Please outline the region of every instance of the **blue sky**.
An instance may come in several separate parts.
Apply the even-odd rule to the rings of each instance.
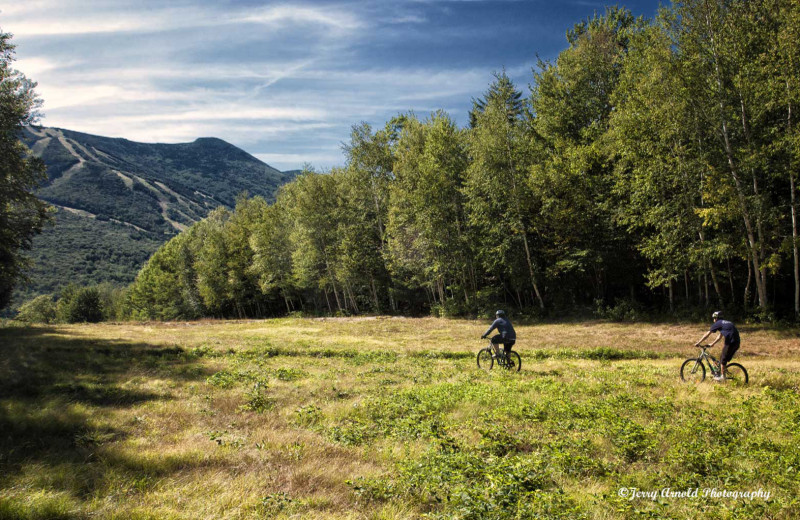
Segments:
[[[225,139],[281,170],[296,169],[307,163],[322,171],[344,163],[340,145],[349,139],[350,126],[364,120],[378,128],[394,115],[411,110],[422,116],[442,108],[463,126],[473,98],[480,96],[492,79],[492,73],[504,69],[526,93],[536,56],[552,60],[566,46],[565,33],[570,27],[613,3],[585,0],[475,1],[466,0],[269,2],[260,0],[0,0],[0,29],[14,34],[18,60],[16,67],[39,84],[37,90],[44,101],[42,124],[144,142],[187,142],[206,135]],[[654,16],[659,1],[633,0],[621,3],[638,15]]]

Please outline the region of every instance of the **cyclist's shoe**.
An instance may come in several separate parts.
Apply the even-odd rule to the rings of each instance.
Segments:
[[[716,375],[713,379],[718,382],[723,382],[727,379],[724,376],[720,375]]]

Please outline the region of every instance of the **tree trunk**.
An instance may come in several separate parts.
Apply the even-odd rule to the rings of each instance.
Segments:
[[[357,314],[361,313],[360,312],[359,308],[353,294],[352,288],[349,282],[345,282],[344,289],[346,291],[347,297],[349,297],[353,310]]]
[[[790,155],[788,167],[790,183],[790,197],[791,211],[792,229],[794,280],[795,287],[794,298],[794,302],[795,318],[800,318],[800,261],[798,257],[798,241],[796,199],[795,201],[796,193],[794,169],[792,167],[792,160]],[[789,101],[787,109],[787,133],[791,138],[792,132],[792,105]],[[791,92],[789,83],[787,79],[786,85],[787,91],[787,97],[789,97]]]
[[[685,300],[688,305],[690,297],[689,292],[689,281],[688,270],[684,271],[685,299]]]
[[[795,317],[800,319],[800,262],[798,258],[798,245],[797,214],[795,198],[796,189],[795,184],[794,173],[790,172],[791,206],[792,234],[793,247],[794,275],[795,288],[794,301]]]
[[[433,289],[433,284],[427,285],[429,284],[425,284],[425,292],[431,306],[435,304],[436,302],[435,293]]]
[[[331,283],[335,297],[336,302],[337,306],[339,312],[342,312],[342,306],[336,286],[336,285],[332,278],[331,279]]]
[[[730,262],[730,257],[726,257],[728,272],[729,283],[731,295],[731,303],[735,305],[735,289],[732,274],[732,270]]]
[[[713,285],[718,298],[718,302],[721,308],[724,307],[724,303],[722,295],[720,289],[716,273],[716,269],[710,259],[708,263],[711,274]]]
[[[374,278],[371,274],[370,279],[370,285],[372,292],[375,309],[376,312],[379,313],[381,312],[380,307],[380,305],[375,282]]]
[[[699,272],[697,276],[698,280],[698,306],[702,306],[703,302],[702,292],[703,284],[702,285],[703,278],[703,274]]]
[[[523,229],[523,239],[524,243],[527,262],[532,285],[537,299],[540,307],[540,309],[544,309],[544,304],[535,277],[529,248],[526,234]]]
[[[375,206],[376,212],[376,222],[379,235],[381,242],[381,249],[383,249],[383,244],[385,236],[381,213],[380,202],[378,195],[378,188],[374,178],[371,174],[370,176],[372,189],[373,201]]]
[[[749,305],[750,295],[750,290],[752,278],[752,265],[749,258],[747,262],[748,270],[748,277],[746,285],[744,292],[744,309],[746,313]]]
[[[724,306],[723,300],[719,286],[718,280],[716,274],[716,270],[713,263],[710,259],[706,259],[707,265],[711,273],[712,280],[716,294],[717,294],[718,300],[720,307]],[[703,230],[699,231],[699,237],[702,245],[705,243]],[[708,295],[706,292],[706,306],[709,302]]]
[[[669,294],[669,305],[670,313],[674,313],[674,301],[673,286],[673,282],[671,279],[669,282],[668,292]]]

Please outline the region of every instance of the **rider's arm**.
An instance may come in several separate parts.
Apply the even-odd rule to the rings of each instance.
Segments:
[[[499,320],[495,320],[487,330],[481,337],[484,338],[488,336],[497,326],[497,324]]]
[[[719,332],[717,338],[709,345],[712,346],[718,342],[722,337],[722,336],[721,332]]]
[[[696,342],[695,346],[697,346],[699,347],[702,342],[713,332],[709,331],[697,342]]]

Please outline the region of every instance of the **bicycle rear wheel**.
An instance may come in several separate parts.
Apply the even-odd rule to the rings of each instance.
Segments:
[[[521,358],[517,352],[511,350],[505,357],[505,361],[504,368],[510,371],[516,372],[520,371],[521,367]]]
[[[726,381],[730,383],[744,385],[748,384],[749,379],[748,374],[745,368],[741,365],[737,363],[731,363],[726,366],[725,375]]]
[[[479,351],[477,355],[477,365],[479,369],[487,370],[491,370],[493,365],[494,361],[491,350],[488,348],[484,348]]]
[[[705,378],[706,374],[705,367],[699,359],[695,358],[685,360],[681,367],[680,372],[681,379],[685,382],[698,383],[702,382]]]

